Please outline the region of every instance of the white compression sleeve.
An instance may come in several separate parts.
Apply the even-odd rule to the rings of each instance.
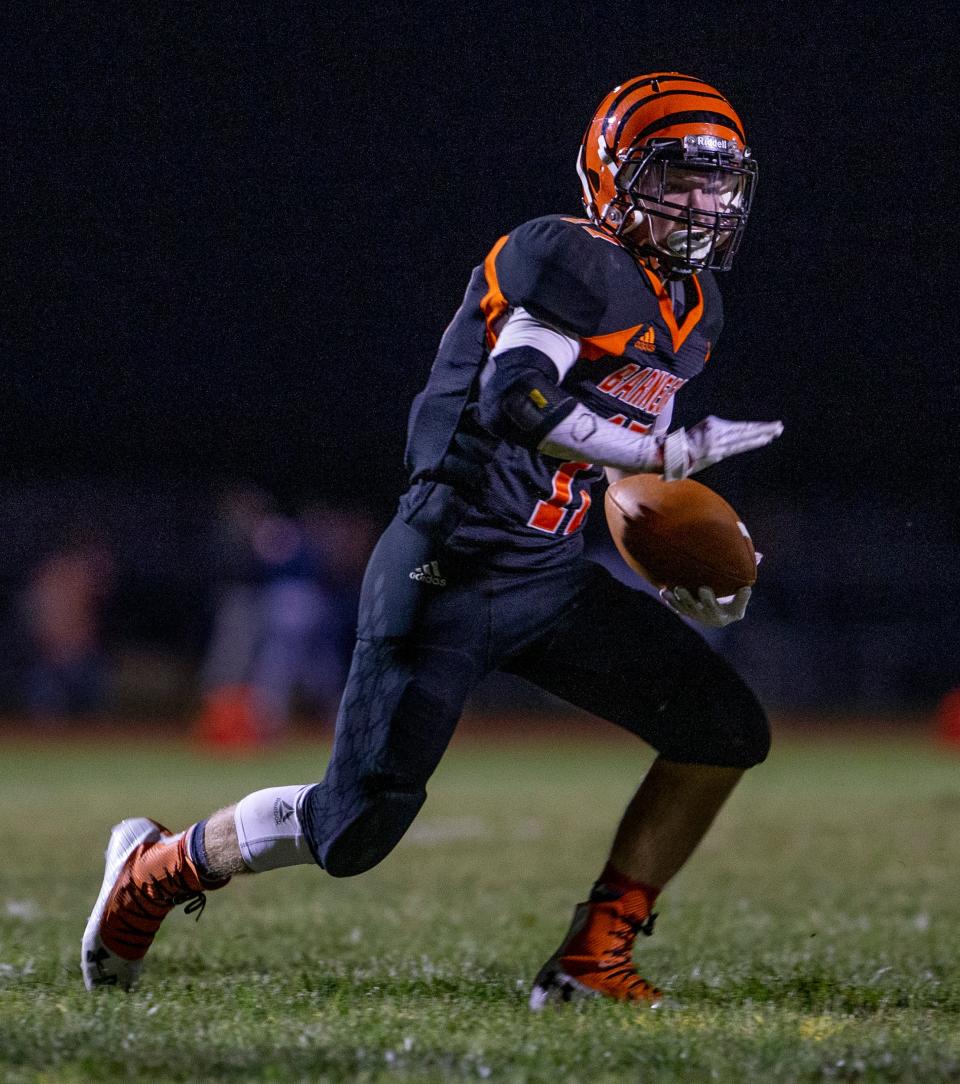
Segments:
[[[623,427],[610,423],[581,404],[577,404],[573,411],[550,431],[538,445],[540,451],[552,457],[565,460],[581,460],[602,466],[609,466],[628,472],[644,472],[661,473],[663,469],[662,440],[648,434],[637,434]]]
[[[658,415],[649,433],[656,438],[665,438],[671,422],[674,408],[674,401],[672,397],[667,402],[660,415]],[[614,467],[607,466],[606,471],[607,479],[610,484],[629,476],[631,472]]]
[[[656,423],[655,435],[641,434],[610,424],[581,404],[547,434],[539,445],[539,450],[550,456],[564,460],[578,459],[631,472],[645,471],[658,472],[663,470],[662,439],[658,440],[668,426],[672,410],[672,400]],[[511,311],[500,332],[488,364],[481,376],[481,386],[491,376],[497,356],[513,348],[525,346],[533,347],[551,359],[558,372],[558,382],[563,380],[579,357],[580,340],[544,323],[519,306]]]
[[[296,785],[265,789],[248,795],[237,804],[234,817],[241,854],[244,862],[251,870],[258,872],[294,865],[315,863],[302,831],[297,811],[300,797],[311,785]]]
[[[561,381],[577,360],[580,348],[579,340],[541,322],[521,307],[512,309],[499,331],[497,342],[481,372],[480,379],[481,388],[485,386],[494,373],[497,357],[509,350],[520,347],[532,347],[551,359],[557,370],[557,383]]]
[[[508,350],[525,346],[533,347],[551,359],[558,371],[558,381],[562,381],[579,357],[580,343],[578,339],[539,321],[522,307],[512,309],[500,332],[497,341],[490,355],[491,360]]]

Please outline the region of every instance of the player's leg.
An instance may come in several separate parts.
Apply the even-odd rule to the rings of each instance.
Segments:
[[[746,768],[765,758],[769,742],[766,718],[755,698],[731,668],[697,635],[657,601],[618,583],[602,570],[589,569],[590,588],[582,593],[579,606],[547,637],[510,663],[508,668],[574,704],[626,727],[646,740],[660,753],[620,821],[608,860],[588,901],[578,906],[571,930],[560,949],[538,977],[531,1003],[538,1007],[553,997],[567,997],[584,987],[618,998],[657,1001],[660,993],[639,977],[630,962],[635,934],[652,932],[653,905],[659,891],[687,861]]]
[[[426,783],[447,746],[470,688],[484,675],[487,622],[479,619],[487,600],[466,575],[458,582],[452,562],[445,562],[444,585],[409,576],[432,557],[429,541],[396,520],[372,556],[361,599],[359,637],[338,718],[333,751],[323,783],[266,788],[174,835],[147,817],[120,823],[111,834],[103,886],[85,931],[82,960],[86,985],[133,985],[161,920],[180,902],[204,904],[204,892],[224,886],[233,874],[317,862],[335,876],[359,873],[378,863],[398,842],[425,801]]]
[[[518,577],[486,576],[443,556],[441,585],[403,575],[368,575],[361,607],[360,632],[337,722],[334,749],[323,782],[311,787],[261,791],[208,819],[203,836],[205,870],[222,877],[246,869],[261,870],[308,860],[308,853],[334,877],[362,873],[383,859],[401,838],[426,799],[425,785],[447,747],[469,691],[498,660],[560,621],[580,590],[580,577],[564,569],[548,569]],[[403,553],[402,543],[413,532],[402,523],[388,535],[393,566],[416,570],[427,564],[423,552]],[[292,812],[281,825],[277,805]],[[416,617],[416,635],[411,635],[411,614]]]
[[[627,808],[617,830],[609,856],[608,864],[631,880],[662,887],[680,870],[704,836],[724,803],[742,776],[744,769],[702,764],[677,763],[660,756],[655,760]]]
[[[185,904],[187,912],[204,909],[208,892],[224,887],[234,875],[291,865],[315,863],[296,815],[298,798],[309,786],[286,786],[258,791],[175,834],[150,818],[132,818],[113,827],[106,853],[106,865],[101,891],[86,926],[82,947],[82,969],[87,989],[110,984],[129,989],[137,982],[144,958],[164,918],[178,905]]]

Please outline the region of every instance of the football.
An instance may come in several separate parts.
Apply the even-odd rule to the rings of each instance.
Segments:
[[[756,556],[750,535],[734,509],[719,494],[691,479],[665,482],[659,474],[641,474],[627,477],[609,486],[605,496],[606,519],[614,542],[627,564],[657,588],[682,586],[694,593],[702,586],[711,587],[718,598],[731,595],[756,581]]]

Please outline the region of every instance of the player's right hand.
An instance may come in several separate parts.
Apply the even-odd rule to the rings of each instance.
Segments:
[[[688,430],[680,429],[670,433],[664,440],[664,479],[675,480],[686,477],[734,455],[764,446],[781,435],[784,425],[779,421],[770,422],[730,421],[709,415]]]
[[[732,596],[718,599],[710,587],[701,587],[695,597],[691,591],[679,586],[673,589],[665,588],[660,590],[660,598],[680,616],[692,619],[708,627],[721,628],[729,624],[743,619],[752,593],[750,586],[745,586]]]

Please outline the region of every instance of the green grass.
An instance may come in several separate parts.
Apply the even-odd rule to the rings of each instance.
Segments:
[[[504,744],[470,741],[454,746],[435,778],[427,805],[411,834],[382,866],[361,878],[337,881],[309,867],[240,879],[210,900],[199,926],[178,911],[164,924],[137,993],[83,992],[78,965],[78,941],[102,874],[100,858],[110,824],[125,815],[148,813],[177,828],[259,786],[305,781],[319,774],[326,749],[303,744],[249,760],[208,761],[181,747],[124,744],[0,745],[4,784],[0,803],[0,1080],[152,1080],[546,1081],[641,1081],[960,1080],[960,759],[907,739],[816,742],[783,738],[766,765],[750,773],[695,858],[664,895],[656,936],[642,945],[642,970],[671,994],[672,1006],[652,1012],[604,1002],[533,1016],[525,1009],[529,979],[553,948],[602,861],[616,821],[647,761],[639,745],[620,738],[593,745],[581,740]]]

